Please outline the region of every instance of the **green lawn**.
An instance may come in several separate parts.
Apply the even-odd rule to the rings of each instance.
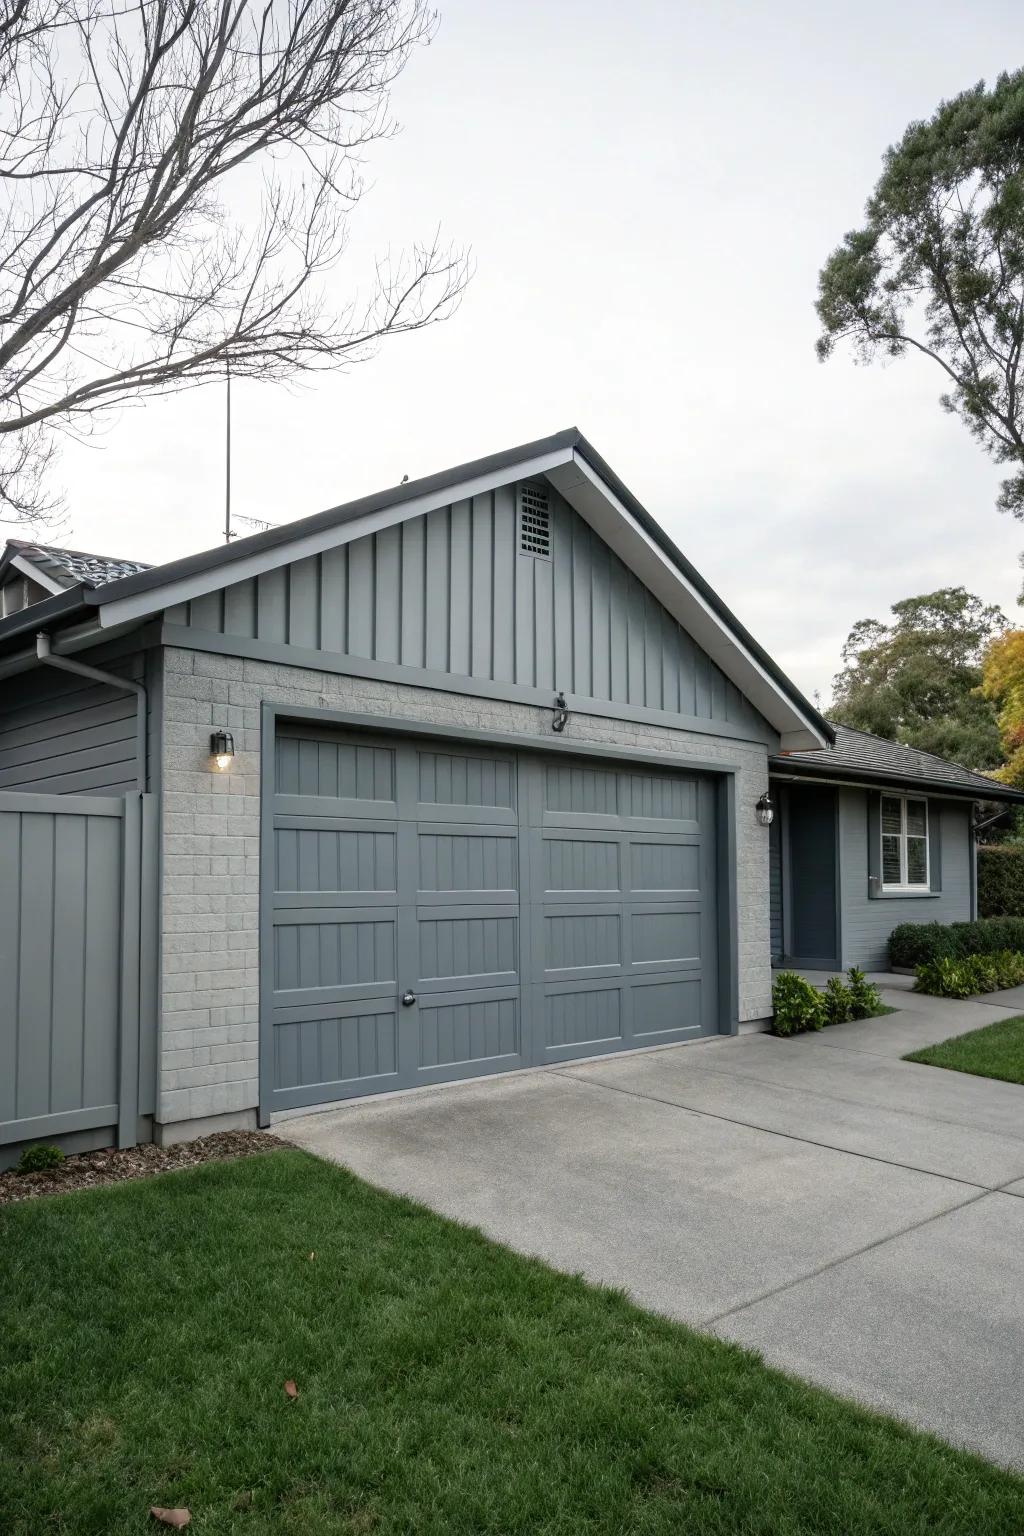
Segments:
[[[1024,1529],[1024,1483],[990,1465],[766,1369],[742,1351],[640,1311],[621,1297],[553,1272],[294,1150],[7,1208],[0,1215],[0,1523],[5,1535],[155,1533],[149,1504],[191,1507],[196,1534],[413,1536],[699,1533],[703,1536],[865,1536],[952,1533],[1016,1536]],[[282,1389],[289,1377],[299,1384],[295,1402]]]
[[[1024,1084],[1024,1016],[994,1023],[936,1045],[910,1053],[903,1059],[967,1073]]]

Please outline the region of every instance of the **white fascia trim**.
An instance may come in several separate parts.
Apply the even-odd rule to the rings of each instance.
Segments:
[[[552,482],[601,537],[646,584],[740,690],[781,734],[781,750],[826,748],[829,744],[819,729],[796,706],[718,614],[638,522],[611,489],[579,454],[574,452],[572,469],[551,475]],[[615,519],[600,515],[602,502]]]
[[[62,585],[21,555],[13,555],[9,565],[43,588],[53,596],[69,590],[67,586]]]
[[[450,504],[492,491],[514,481],[542,475],[572,460],[572,448],[565,448],[381,509],[357,518],[255,553],[123,599],[115,599],[98,607],[100,626],[105,629],[129,622],[292,562],[340,546],[358,538]]]

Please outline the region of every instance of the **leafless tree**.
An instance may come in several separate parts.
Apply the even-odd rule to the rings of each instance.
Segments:
[[[362,158],[369,144],[393,132],[388,91],[416,45],[429,40],[435,21],[424,0],[0,0],[0,520],[37,521],[53,506],[46,471],[59,432],[87,433],[97,416],[142,393],[180,390],[220,375],[279,380],[364,359],[388,335],[421,328],[452,313],[467,280],[467,257],[435,239],[398,260],[380,260],[368,293],[333,312],[316,281],[344,251],[350,214],[363,193]]]

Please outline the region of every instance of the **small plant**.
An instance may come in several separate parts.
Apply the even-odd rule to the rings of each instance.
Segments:
[[[878,988],[875,984],[868,982],[863,971],[856,967],[851,967],[847,973],[847,991],[850,1002],[850,1018],[857,1019],[877,1017],[886,1011]]]
[[[822,996],[814,986],[794,972],[784,971],[777,974],[773,986],[772,998],[774,1014],[772,1030],[777,1036],[787,1037],[806,1030],[820,1030],[825,1024],[825,1006]]]
[[[852,993],[839,977],[834,976],[828,980],[822,998],[824,1025],[829,1026],[845,1023],[854,1017]]]
[[[46,1144],[38,1144],[22,1149],[18,1165],[18,1173],[25,1174],[49,1171],[58,1167],[65,1161],[65,1155],[58,1147]]]

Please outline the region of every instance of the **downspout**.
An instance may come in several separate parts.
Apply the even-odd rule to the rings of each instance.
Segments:
[[[40,663],[47,665],[113,688],[119,691],[133,693],[136,698],[136,746],[137,788],[140,795],[146,793],[147,779],[147,694],[144,685],[134,680],[122,677],[53,653],[50,636],[41,630],[36,637],[36,656]]]

